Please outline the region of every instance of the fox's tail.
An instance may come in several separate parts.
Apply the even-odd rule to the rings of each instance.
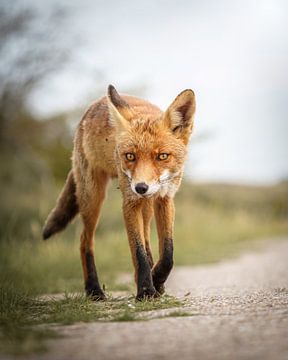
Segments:
[[[76,196],[76,186],[75,181],[72,170],[68,174],[64,187],[61,192],[57,200],[56,206],[50,213],[45,223],[43,230],[43,239],[46,240],[54,234],[64,229],[72,219],[76,216],[79,211]]]

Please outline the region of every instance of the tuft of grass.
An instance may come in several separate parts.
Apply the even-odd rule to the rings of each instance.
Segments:
[[[46,350],[46,348],[44,340],[58,336],[56,332],[50,329],[37,326],[33,326],[38,324],[35,311],[37,306],[35,300],[26,293],[21,292],[12,286],[0,287],[0,353],[26,354],[33,352],[42,352]]]
[[[157,310],[166,309],[183,306],[184,303],[178,299],[172,296],[166,294],[162,296],[153,300],[154,301],[148,300],[139,301],[135,302],[135,312],[139,312]]]
[[[173,311],[167,314],[165,317],[190,317],[194,315],[192,312],[189,312],[181,310],[176,310],[174,311]]]
[[[166,295],[161,298],[152,300],[146,300],[142,302],[136,301],[133,296],[117,297],[108,296],[108,301],[98,302],[94,302],[90,300],[85,296],[81,294],[70,294],[66,293],[64,297],[60,299],[47,298],[43,299],[34,297],[28,294],[20,293],[18,289],[11,286],[0,289],[0,353],[26,354],[33,352],[41,352],[46,350],[45,341],[49,338],[54,338],[59,335],[53,328],[54,324],[69,325],[79,322],[112,321],[128,321],[145,320],[145,313],[154,310],[173,308],[183,306],[182,302],[173,297]],[[137,315],[141,312],[141,318]]]
[[[115,315],[112,321],[121,322],[127,322],[138,320],[134,312],[131,312],[127,310],[123,312],[122,312],[117,315]]]

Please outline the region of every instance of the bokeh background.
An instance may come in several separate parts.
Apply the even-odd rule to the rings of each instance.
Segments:
[[[285,0],[231,1],[226,0],[180,1],[148,0],[139,3],[131,0],[110,1],[90,0],[0,1],[0,159],[1,163],[0,276],[2,290],[13,287],[34,294],[83,290],[79,253],[79,237],[81,226],[79,220],[62,233],[45,243],[41,239],[41,228],[48,213],[53,206],[69,170],[73,135],[78,122],[90,102],[105,93],[110,82],[121,92],[143,97],[165,109],[179,92],[186,88],[193,88],[197,98],[197,110],[195,131],[191,142],[183,185],[176,197],[175,256],[176,265],[192,265],[212,262],[236,255],[241,251],[258,245],[261,238],[272,238],[288,233],[288,146],[288,101],[288,4]],[[115,180],[111,185],[96,236],[96,258],[101,281],[108,290],[126,288],[117,278],[120,272],[132,270],[130,256],[121,214],[121,197]],[[157,239],[153,228],[153,247],[157,255]]]

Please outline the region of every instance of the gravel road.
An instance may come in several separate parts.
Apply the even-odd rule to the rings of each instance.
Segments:
[[[31,357],[31,359],[52,360],[125,359],[166,359],[204,359],[259,359],[288,360],[288,238],[266,244],[262,250],[245,254],[238,259],[205,266],[175,268],[167,286],[167,292],[181,298],[185,296],[189,304],[189,310],[194,315],[187,317],[171,317],[146,321],[80,324],[59,328],[65,337],[50,342],[50,351],[40,356]]]

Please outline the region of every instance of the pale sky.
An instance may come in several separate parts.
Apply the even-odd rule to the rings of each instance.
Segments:
[[[196,92],[197,108],[195,132],[186,169],[187,176],[196,181],[217,181],[268,184],[288,177],[288,2],[284,0],[232,1],[224,0],[180,1],[148,0],[139,2],[130,0],[109,1],[81,0],[48,0],[34,5],[44,10],[58,3],[70,11],[62,38],[73,41],[74,62],[49,79],[34,95],[31,102],[35,110],[44,115],[87,104],[87,99],[105,93],[107,84],[112,83],[120,91],[145,86],[145,98],[165,109],[178,93],[186,88],[191,88]],[[101,80],[96,75],[97,70],[104,73]]]

